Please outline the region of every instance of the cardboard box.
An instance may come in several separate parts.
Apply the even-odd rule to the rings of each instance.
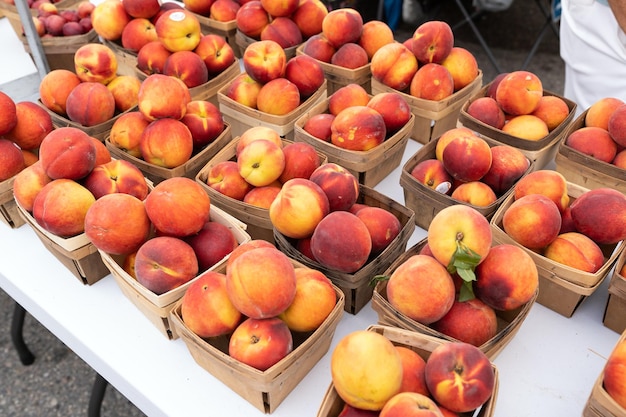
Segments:
[[[610,279],[608,287],[608,296],[603,318],[603,322],[604,326],[620,334],[626,330],[626,278],[620,273],[626,261],[626,249],[620,255],[617,260]]]
[[[396,258],[405,252],[408,241],[415,228],[413,211],[369,187],[360,184],[360,191],[357,203],[378,207],[388,210],[398,218],[402,226],[400,233],[383,252],[373,258],[369,259],[365,265],[357,271],[349,274],[326,268],[317,262],[310,259],[296,249],[296,240],[288,238],[280,233],[274,228],[274,238],[278,248],[292,258],[307,266],[322,271],[337,286],[342,290],[346,298],[345,309],[348,313],[357,314],[371,299],[374,288],[371,284],[372,278],[386,270]]]
[[[526,248],[516,242],[506,234],[501,223],[504,213],[514,201],[514,194],[510,194],[498,209],[490,221],[494,242],[513,244],[523,248],[533,259],[536,263],[539,275],[539,294],[537,302],[566,317],[571,317],[580,304],[597,289],[613,267],[619,256],[623,251],[625,246],[624,241],[609,245],[599,245],[605,255],[605,264],[595,273],[588,273],[551,260],[536,252]],[[587,191],[584,187],[568,182],[568,194],[570,198],[570,203]]]
[[[200,273],[197,277],[179,287],[162,294],[158,295],[143,286],[123,269],[124,256],[109,254],[103,251],[99,251],[102,260],[114,278],[123,293],[165,337],[172,340],[179,338],[170,321],[169,315],[176,302],[183,296],[188,286],[205,272]],[[245,230],[245,225],[227,213],[211,204],[210,217],[211,221],[216,221],[226,226],[233,232],[238,243],[241,244],[249,241],[250,237]],[[214,271],[224,268],[228,257],[226,257],[208,270]]]
[[[379,333],[388,338],[394,345],[406,347],[418,353],[423,359],[427,360],[431,353],[440,345],[449,342],[419,333],[387,326],[379,325],[371,325],[366,330]],[[331,382],[319,409],[316,417],[338,417],[345,404],[345,402],[340,398]],[[495,364],[492,365],[495,377],[495,382],[493,392],[489,400],[477,410],[467,415],[478,417],[490,417],[494,415],[497,396],[499,388],[498,370]]]
[[[400,173],[400,184],[403,188],[405,204],[415,212],[415,221],[417,226],[422,228],[427,229],[435,215],[444,208],[456,204],[464,204],[473,208],[482,214],[488,219],[491,219],[496,210],[513,190],[513,188],[511,188],[501,195],[498,195],[496,201],[484,207],[477,206],[467,203],[463,203],[454,199],[448,194],[443,194],[420,182],[410,173],[417,164],[428,159],[435,159],[435,152],[437,143],[439,139],[437,138],[427,143],[405,162]],[[524,174],[525,175],[533,170],[534,162],[529,160],[529,167]],[[499,144],[485,137],[485,141],[492,147]]]
[[[379,145],[367,151],[356,151],[340,148],[332,143],[323,141],[311,135],[304,130],[304,126],[311,117],[318,114],[328,113],[329,99],[325,99],[314,106],[295,122],[295,141],[309,143],[326,155],[329,162],[338,164],[350,171],[357,178],[360,183],[372,188],[390,174],[396,168],[400,165],[416,117],[412,114],[408,123]]]
[[[466,127],[476,132],[481,136],[490,138],[495,141],[513,146],[520,149],[529,159],[535,162],[535,170],[542,169],[554,159],[558,147],[558,143],[565,133],[568,127],[574,118],[576,108],[576,104],[572,101],[549,91],[544,90],[544,95],[551,95],[560,97],[566,102],[570,110],[568,117],[558,126],[542,139],[535,141],[522,139],[505,133],[474,118],[467,113],[467,109],[472,101],[477,98],[485,96],[491,82],[481,89],[467,101],[463,105],[458,116],[458,121],[457,125]]]
[[[206,340],[201,338],[186,327],[181,315],[181,300],[177,302],[171,312],[171,321],[196,363],[262,412],[271,414],[328,351],[336,328],[342,316],[344,308],[344,294],[335,286],[337,297],[336,306],[320,327],[311,333],[292,333],[294,338],[293,351],[280,361],[265,371],[260,371],[228,356],[228,336],[222,336]],[[298,267],[305,267],[296,263]]]
[[[442,100],[436,101],[423,99],[412,96],[406,92],[399,91],[387,86],[374,78],[371,81],[373,95],[382,92],[399,92],[408,102],[412,112],[416,118],[410,137],[414,140],[420,143],[425,144],[438,137],[444,132],[456,126],[461,108],[466,101],[479,90],[482,85],[482,72],[480,69],[478,75],[472,82],[450,96]]]
[[[458,340],[410,318],[399,311],[389,303],[386,290],[388,280],[379,280],[376,284],[372,298],[372,308],[378,313],[378,324],[395,327],[424,334],[445,341],[458,341]],[[529,313],[537,298],[538,292],[536,292],[532,299],[522,306],[516,309],[508,311],[495,310],[498,322],[498,330],[496,335],[479,347],[492,361],[515,336]],[[426,244],[428,239],[423,239],[395,260],[382,275],[388,277],[411,256],[417,255]]]
[[[13,183],[15,176],[6,180],[0,182],[0,220],[12,228],[18,228],[24,224],[25,224],[25,220],[20,216],[18,208],[13,196]]]

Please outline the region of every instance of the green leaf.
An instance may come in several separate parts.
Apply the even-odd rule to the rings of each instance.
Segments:
[[[390,277],[391,276],[381,275],[376,275],[370,280],[369,284],[371,287],[375,287],[378,283],[379,282],[384,281],[388,281]]]
[[[464,301],[468,301],[474,299],[475,297],[473,290],[472,282],[470,281],[463,281],[463,284],[460,289],[459,297],[459,301],[463,302]]]
[[[475,297],[473,292],[472,283],[476,278],[474,271],[475,267],[480,263],[481,257],[474,251],[466,246],[459,240],[457,240],[457,248],[451,259],[447,269],[451,274],[457,273],[462,278],[463,282],[460,296],[466,297],[465,300],[472,299]]]

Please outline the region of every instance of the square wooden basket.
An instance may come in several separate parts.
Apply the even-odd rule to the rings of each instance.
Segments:
[[[143,286],[123,269],[124,256],[112,255],[103,251],[99,251],[102,260],[114,278],[123,293],[146,317],[165,337],[171,340],[179,338],[170,322],[170,312],[174,305],[184,294],[189,285],[200,277],[204,272],[200,273],[197,277],[186,283],[165,293],[158,295]],[[245,225],[227,213],[211,204],[210,213],[210,219],[226,226],[234,233],[238,245],[249,241],[250,237],[245,230]],[[210,271],[217,270],[225,266],[228,256],[209,269]]]
[[[372,298],[372,309],[378,313],[378,324],[395,327],[424,334],[445,341],[459,341],[426,325],[419,323],[400,312],[389,303],[387,296],[387,280],[381,280],[376,284]],[[510,311],[496,311],[498,323],[498,330],[496,335],[479,347],[492,361],[515,336],[529,313],[537,297],[537,291],[532,299],[522,306]],[[389,276],[403,263],[413,255],[417,255],[426,244],[428,239],[423,239],[395,260],[382,275]]]
[[[18,207],[14,198],[13,189],[14,176],[10,178],[0,182],[0,220],[12,228],[18,228],[25,224],[25,220],[20,216]]]
[[[444,340],[420,333],[388,326],[380,325],[370,325],[367,330],[379,333],[388,338],[394,345],[406,347],[418,353],[423,359],[427,360],[431,353],[439,346],[449,342]],[[345,404],[345,402],[339,397],[331,381],[316,417],[338,417]],[[476,417],[490,417],[494,415],[499,385],[498,370],[495,364],[492,363],[495,379],[494,389],[490,398],[480,408],[469,415]]]
[[[457,125],[466,127],[476,132],[481,136],[490,138],[498,142],[513,146],[521,150],[530,160],[535,162],[534,169],[537,170],[543,168],[554,159],[558,147],[558,143],[565,133],[568,127],[574,118],[576,108],[576,104],[572,101],[555,93],[544,90],[544,95],[558,96],[566,102],[570,111],[566,119],[558,126],[542,139],[535,141],[522,139],[505,133],[500,130],[486,124],[469,115],[467,109],[472,101],[477,98],[486,96],[487,91],[491,83],[489,83],[481,89],[468,100],[463,105],[458,116],[458,121]]]
[[[328,351],[336,328],[343,314],[345,300],[342,291],[334,285],[337,298],[335,307],[323,323],[315,331],[306,333],[292,332],[294,350],[280,361],[265,371],[260,371],[229,356],[228,351],[229,335],[204,340],[186,327],[181,314],[181,299],[173,306],[170,319],[177,333],[184,342],[196,363],[262,412],[271,414],[307,374]],[[306,266],[294,261],[296,268]]]
[[[304,130],[304,126],[311,117],[318,114],[328,113],[329,99],[325,99],[311,108],[295,122],[295,141],[309,143],[328,157],[328,161],[342,166],[355,175],[360,183],[370,187],[374,187],[400,165],[416,117],[412,114],[408,123],[379,145],[367,151],[356,151],[343,149],[331,143],[318,139]]]
[[[350,274],[328,269],[317,262],[309,258],[296,249],[296,241],[281,234],[274,227],[274,238],[278,248],[292,258],[307,266],[321,271],[337,286],[343,291],[346,300],[345,309],[348,313],[356,314],[371,300],[374,287],[371,282],[372,278],[386,270],[391,263],[406,250],[407,243],[415,228],[413,211],[384,195],[364,185],[360,185],[360,192],[357,202],[366,205],[386,209],[396,216],[400,221],[402,228],[399,234],[382,253],[370,260],[359,270]]]
[[[506,243],[516,245],[524,249],[534,259],[539,275],[539,293],[537,302],[566,317],[571,317],[582,302],[598,288],[616,262],[619,255],[624,251],[624,240],[612,245],[599,245],[605,255],[605,263],[596,273],[588,273],[551,260],[536,252],[526,248],[514,241],[503,229],[502,220],[505,212],[514,201],[514,194],[510,194],[495,213],[490,222],[492,230],[493,241],[497,243]],[[568,194],[570,198],[570,203],[587,191],[584,187],[568,182]]]
[[[568,181],[578,184],[589,189],[593,189],[606,187],[615,189],[626,194],[626,170],[623,169],[613,164],[607,163],[585,154],[569,146],[565,143],[569,135],[575,131],[585,126],[585,119],[587,112],[586,110],[570,124],[560,139],[555,157],[556,171],[560,172]]]
[[[620,334],[626,330],[626,278],[620,273],[626,261],[626,249],[620,255],[617,260],[610,279],[608,287],[608,296],[603,318],[603,322],[604,326]]]
[[[497,209],[502,203],[508,195],[512,193],[513,187],[497,197],[496,201],[486,206],[482,207],[463,202],[453,199],[450,195],[441,193],[425,185],[412,176],[411,172],[417,164],[428,159],[435,159],[435,152],[437,143],[439,139],[437,138],[424,145],[412,156],[406,161],[402,168],[399,182],[403,189],[405,204],[415,212],[415,221],[417,226],[422,228],[427,229],[435,215],[444,208],[456,204],[462,204],[470,206],[482,214],[488,219],[491,219]],[[501,145],[488,138],[484,138],[490,147]],[[529,167],[524,174],[525,175],[533,171],[534,162],[529,160]]]
[[[441,100],[437,101],[423,99],[412,96],[406,92],[399,91],[387,86],[374,78],[371,81],[373,95],[382,92],[399,92],[408,102],[412,112],[416,118],[410,137],[414,140],[420,143],[425,144],[438,137],[444,132],[456,126],[461,108],[465,102],[481,88],[483,75],[480,69],[476,78],[472,82],[450,96]]]

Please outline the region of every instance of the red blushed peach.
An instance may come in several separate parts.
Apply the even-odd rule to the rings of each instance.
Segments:
[[[329,113],[322,113],[311,116],[303,125],[303,129],[309,134],[321,140],[326,142],[330,142],[332,133],[331,126],[335,116]]]
[[[200,23],[195,14],[188,10],[184,9],[175,9],[166,11],[155,21],[155,28],[158,38],[170,52],[183,51],[183,50],[192,51],[198,44],[202,35]]]
[[[142,113],[137,111],[132,111],[120,115],[113,123],[110,130],[109,139],[110,143],[116,147],[123,150],[134,157],[141,157],[140,142],[141,136],[145,128],[149,125],[150,121],[144,117]]]
[[[575,232],[576,230],[571,214],[571,207],[567,207],[566,209],[562,211],[561,215],[562,219],[561,226],[559,233],[560,234],[570,232]]]
[[[295,239],[299,239],[311,236],[319,222],[330,212],[328,199],[324,191],[315,183],[307,179],[295,178],[284,183],[280,193],[276,197],[269,209],[269,216],[273,226],[282,234]]]
[[[403,368],[403,377],[400,392],[416,392],[425,395],[429,395],[425,382],[424,373],[426,361],[415,351],[400,345],[395,345],[396,348],[401,357]]]
[[[379,416],[382,417],[444,417],[443,416],[437,404],[427,395],[411,392],[402,392],[390,398],[380,412]]]
[[[220,193],[236,200],[242,201],[247,193],[252,189],[252,185],[247,182],[239,173],[239,170],[235,161],[221,161],[212,166],[207,177],[207,185]]]
[[[521,139],[534,141],[542,139],[548,135],[549,130],[545,122],[540,118],[531,114],[524,114],[510,117],[502,128],[503,132]]]
[[[352,106],[343,110],[337,114],[331,125],[331,143],[338,147],[349,150],[358,151],[367,151],[379,145],[385,140],[387,132],[383,116],[375,110],[366,106]]]
[[[16,103],[10,96],[3,92],[0,92],[0,136],[5,135],[13,129],[17,123],[17,114]],[[39,92],[43,103],[43,95]],[[70,70],[68,73],[74,75]]]
[[[451,28],[447,22],[434,20],[425,22],[416,28],[412,36],[412,42],[413,52],[420,63],[441,63],[450,53],[454,45],[454,36]]]
[[[260,35],[262,31],[270,22],[270,15],[263,7],[260,1],[254,0],[241,5],[241,6],[236,15],[236,19],[237,29],[247,36],[256,39],[260,39]]]
[[[597,127],[586,127],[586,126],[575,130],[570,133],[565,140],[565,144],[587,155],[607,163],[611,163],[617,153],[617,144],[613,139],[608,131]]]
[[[23,101],[15,104],[17,121],[13,128],[4,137],[16,143],[22,150],[33,150],[39,147],[45,136],[53,130],[52,120],[50,114],[41,106],[36,103],[28,101]]]
[[[295,269],[288,256],[275,248],[257,248],[242,253],[228,266],[227,271],[226,287],[229,297],[238,310],[247,316],[256,319],[268,318],[277,316],[286,310],[293,301],[296,294],[296,278]]]
[[[453,94],[454,90],[454,82],[450,73],[446,68],[439,64],[433,63],[428,63],[419,68],[412,79],[409,87],[409,91],[412,96],[428,100],[439,101]]]
[[[621,168],[626,169],[626,149],[623,150],[618,152],[615,157],[611,163],[616,166]]]
[[[96,199],[98,199],[107,194],[118,193],[123,193],[132,195],[140,200],[144,200],[149,191],[148,185],[144,176],[140,169],[128,161],[116,159],[104,164],[96,165],[92,171],[87,175],[83,181],[83,185],[90,190]]]
[[[181,315],[186,327],[202,338],[209,338],[232,333],[241,321],[242,316],[229,299],[226,290],[226,274],[209,271],[189,285],[181,301]]]
[[[229,342],[229,355],[236,360],[260,371],[265,371],[287,356],[293,349],[293,337],[287,325],[281,320],[275,317],[259,319],[249,318],[243,321],[235,330],[231,336]]]
[[[330,211],[346,210],[350,209],[357,200],[359,195],[359,185],[358,180],[352,173],[342,166],[335,163],[325,163],[312,172],[309,179],[321,188],[327,197]]]
[[[490,186],[481,181],[472,181],[460,184],[452,191],[451,198],[456,200],[480,207],[486,207],[492,204],[497,200],[497,196]]]
[[[566,119],[569,114],[569,108],[565,100],[557,96],[544,95],[541,98],[536,108],[531,114],[538,117],[544,121],[550,131],[559,126]]]
[[[135,272],[137,281],[147,289],[158,295],[165,293],[188,282],[198,274],[198,265],[196,256],[191,246],[179,238],[167,236],[158,236],[150,239],[141,245],[136,254],[135,261]]]
[[[224,259],[239,245],[234,234],[230,228],[223,224],[215,221],[207,221],[200,231],[195,234],[185,237],[184,240],[193,248],[197,258],[200,271],[205,271],[211,268]]]
[[[136,75],[120,75],[113,79],[107,86],[107,87],[113,96],[115,103],[115,110],[120,113],[130,109],[136,106],[138,102],[138,93],[141,86],[141,81]]]
[[[210,33],[202,36],[198,45],[194,50],[194,51],[204,62],[209,74],[209,79],[216,75],[221,73],[229,67],[235,62],[236,57],[233,49],[230,45],[225,37],[217,34]],[[232,0],[224,0],[233,3],[235,2]]]
[[[608,131],[608,122],[610,117],[617,108],[624,104],[623,100],[613,97],[605,97],[592,104],[586,111],[584,125],[589,126],[602,128]]]
[[[331,58],[331,64],[345,68],[352,69],[363,67],[369,63],[369,59],[366,51],[358,43],[346,43],[338,48]]]
[[[257,101],[259,92],[262,86],[262,84],[258,82],[244,72],[234,78],[232,82],[228,85],[224,91],[224,95],[241,104],[251,108],[257,108]]]
[[[299,0],[288,0],[284,1],[266,0],[260,0],[262,5],[268,12],[271,16],[276,17],[291,16],[297,9],[299,4]]]
[[[143,81],[138,94],[138,108],[145,118],[152,121],[162,118],[170,118],[178,120],[182,118],[186,112],[187,105],[191,100],[191,95],[187,86],[180,79],[162,74],[151,74]]]
[[[622,408],[626,408],[626,394],[624,386],[624,363],[626,356],[626,342],[621,339],[615,346],[611,352],[604,367],[602,381],[603,387],[612,399]]]
[[[307,39],[322,32],[322,24],[323,20],[328,13],[328,10],[325,4],[320,0],[308,0],[304,1],[300,1],[298,7],[291,16],[291,19],[295,22],[303,36],[304,39]]]
[[[557,206],[562,213],[570,204],[570,198],[568,192],[567,180],[561,173],[551,170],[542,169],[529,173],[522,178],[515,184],[514,192],[515,200],[529,194],[541,194],[546,196],[552,200]]]
[[[238,158],[243,148],[253,141],[263,139],[271,141],[279,147],[283,147],[282,139],[276,130],[267,126],[252,126],[244,131],[240,136],[238,141],[235,147],[235,153]]]
[[[257,109],[263,112],[274,115],[285,115],[295,110],[300,104],[301,99],[298,87],[286,78],[281,77],[272,80],[264,84],[259,91],[257,98]]]
[[[448,130],[443,133],[437,140],[435,148],[435,153],[436,159],[442,161],[442,157],[443,151],[449,142],[458,137],[463,137],[467,136],[471,137],[475,137],[476,135],[473,131],[466,127],[456,127]]]
[[[404,97],[398,93],[394,92],[382,92],[373,96],[368,103],[367,106],[379,112],[383,116],[388,136],[396,132],[407,124],[410,120],[412,113],[410,106]]]
[[[611,188],[598,188],[593,190],[587,191],[570,204],[572,219],[577,231],[587,236],[599,244],[614,244],[626,238],[626,217],[624,214],[626,211],[626,197],[623,193]],[[608,213],[613,213],[608,219]],[[605,227],[598,227],[598,225],[605,225]]]
[[[336,116],[343,110],[348,107],[355,106],[365,106],[369,103],[370,97],[365,89],[360,84],[351,83],[337,89],[329,98],[328,105],[329,114]]]
[[[324,19],[322,23],[322,34],[336,49],[347,43],[353,43],[358,42],[363,30],[363,19],[361,15],[357,10],[349,8],[341,8],[330,11]]]
[[[474,410],[482,405],[492,396],[496,380],[492,365],[488,357],[477,347],[467,343],[459,342],[441,344],[431,352],[425,368],[425,377],[427,385],[432,396],[437,403],[454,412],[468,412]]]
[[[284,183],[289,180],[295,178],[310,178],[312,173],[321,166],[321,161],[315,147],[305,142],[292,142],[283,147],[283,151],[285,158],[285,166],[279,178],[278,179],[280,183]]]
[[[106,85],[117,76],[118,63],[115,55],[112,49],[105,45],[97,43],[88,43],[78,48],[74,54],[74,59],[75,73],[82,82],[96,82]]]
[[[276,17],[271,20],[269,24],[264,27],[260,35],[260,40],[271,40],[276,42],[284,48],[294,47],[302,43],[303,39],[302,34],[294,21],[288,17]]]
[[[307,55],[322,62],[330,63],[333,55],[337,49],[320,33],[312,36],[304,42],[303,48],[302,52]]]
[[[561,215],[559,210],[555,203],[543,194],[529,194],[517,199],[508,207],[503,216],[502,222],[504,231],[514,240],[521,245],[530,249],[542,249],[553,241],[559,233],[561,226]]]
[[[42,79],[39,86],[39,93],[42,104],[52,111],[62,116],[66,116],[66,102],[68,96],[74,87],[78,85],[81,81],[75,73],[66,69],[54,69],[45,75]],[[1,134],[8,133],[9,130]],[[16,118],[15,110],[13,112]]]
[[[163,74],[178,78],[189,88],[197,87],[208,82],[209,78],[208,70],[203,60],[199,55],[192,51],[175,51],[166,60],[163,70]]]
[[[427,159],[420,162],[413,167],[410,173],[416,180],[428,187],[446,193],[451,189],[451,185],[454,180],[453,178],[445,169],[442,162],[436,159]],[[445,190],[441,190],[441,187],[445,187]]]
[[[626,146],[626,104],[616,108],[611,115],[608,122],[607,130],[611,137],[618,145],[622,146]]]
[[[243,148],[237,157],[237,165],[241,176],[249,183],[256,187],[265,186],[269,185],[277,181],[284,169],[285,165],[285,157],[281,147],[269,140],[261,139],[252,141]]]
[[[374,256],[379,254],[390,245],[393,240],[399,235],[402,229],[402,225],[398,219],[389,211],[379,207],[366,207],[356,213],[356,215],[366,226],[370,234],[372,245],[371,252]]]
[[[517,148],[506,145],[497,145],[491,147],[492,163],[488,172],[481,178],[481,182],[488,184],[497,195],[502,195],[508,190],[513,187],[516,182],[525,174],[529,167],[530,163],[529,159]]]
[[[185,115],[181,118],[181,122],[187,126],[192,136],[194,149],[200,149],[216,140],[223,132],[225,128],[223,117],[218,107],[214,104],[205,100],[193,100],[188,103]]]
[[[269,186],[254,187],[247,192],[243,198],[243,202],[260,208],[269,209],[269,208],[281,189],[280,187],[271,185],[267,185]]]
[[[307,258],[311,260],[315,261],[315,258],[311,250],[310,241],[310,237],[308,238],[297,239],[295,246],[298,251]]]
[[[230,255],[226,263],[226,268],[228,269],[238,256],[248,251],[258,248],[277,248],[274,244],[266,240],[260,239],[252,239],[243,243],[242,243],[233,250]]]
[[[454,139],[445,146],[442,155],[442,161],[444,166],[453,178],[463,182],[476,181],[481,179],[490,169],[492,162],[492,158],[491,149],[485,140],[475,135],[473,136],[459,137]]]
[[[418,63],[414,54],[403,44],[396,42],[381,46],[371,59],[371,67],[372,77],[389,87],[403,92],[410,84],[414,76],[418,69]]]
[[[128,1],[124,4],[123,2],[124,8],[129,15],[135,18],[146,18],[148,19],[153,17],[159,12],[161,8],[161,3],[157,0],[143,0],[139,1]]]
[[[335,307],[336,303],[336,293],[329,278],[319,271],[311,268],[295,268],[296,280],[296,293],[294,299],[288,308],[277,317],[283,320],[292,331],[299,332],[308,332],[313,331],[322,325]]]
[[[134,18],[125,26],[122,32],[121,41],[122,47],[134,52],[138,52],[147,42],[158,41],[158,39],[154,25],[148,18]]]
[[[163,235],[182,237],[191,235],[200,231],[209,219],[210,207],[210,199],[202,187],[193,180],[185,177],[171,177],[157,184],[144,200],[146,211],[157,232]]]
[[[149,236],[151,224],[142,201],[136,197],[125,193],[111,193],[96,200],[90,207],[85,216],[85,233],[87,237],[95,247],[105,252],[116,255],[126,255],[136,252]]]
[[[527,115],[533,112],[537,106],[543,95],[543,88],[542,83],[538,76],[532,72],[521,70],[510,72],[500,81],[496,91],[496,99],[502,108],[504,112],[513,115]]]
[[[85,132],[77,128],[71,127],[61,127],[54,130],[47,135],[41,143],[39,151],[39,155],[42,167],[48,176],[53,179],[65,178],[75,180],[83,178],[91,172],[95,166],[95,147],[90,138]]]
[[[169,10],[174,9],[182,9],[183,7],[184,6],[177,2],[162,2],[160,6],[160,9],[151,19],[154,24],[163,14]]]
[[[142,158],[148,163],[167,168],[172,168],[180,166],[189,160],[193,151],[193,139],[190,131],[184,123],[175,119],[163,118],[151,122],[144,130],[140,139],[140,147]]]
[[[19,147],[14,142],[0,138],[0,181],[4,181],[14,176],[24,169],[26,165],[25,164],[24,155]]]
[[[285,69],[285,78],[286,78],[297,86],[300,93],[301,98],[307,98],[319,90],[319,88],[323,85],[325,78],[324,72],[320,63],[313,58],[307,55],[297,55],[288,60]]]
[[[215,0],[204,1],[190,0],[185,0],[184,5],[186,9],[192,12],[197,15],[208,17],[210,14],[210,9]]]
[[[369,61],[377,51],[383,46],[394,42],[394,37],[393,32],[387,23],[379,20],[371,20],[364,23],[363,30],[358,42],[361,47],[365,50],[368,56]]]
[[[32,165],[25,168],[16,175],[13,181],[13,194],[16,201],[22,208],[29,212],[32,212],[34,199],[41,189],[52,180],[45,172],[40,162],[37,162]]]
[[[448,69],[454,81],[454,90],[458,91],[468,85],[475,80],[479,73],[478,64],[474,55],[469,50],[455,45],[451,50],[447,57],[440,63]]]
[[[468,343],[479,347],[491,339],[497,334],[498,326],[497,317],[494,309],[476,297],[470,300],[462,301],[456,300],[445,316],[431,325],[432,328],[444,334],[460,341]]]
[[[84,223],[86,214],[89,208],[95,201],[94,196],[84,187],[74,180],[66,179],[55,179],[43,187],[36,196],[33,202],[33,209],[32,213],[34,218],[40,226],[51,233],[63,237],[69,237],[77,235],[84,232]]]
[[[364,223],[355,215],[346,211],[335,211],[330,213],[320,221],[311,237],[311,249],[316,260],[322,265],[327,268],[347,273],[353,273],[365,265],[371,253],[372,243],[369,231]]]
[[[544,256],[559,263],[590,273],[595,273],[604,263],[604,256],[600,247],[592,240],[581,233],[575,232],[569,232],[567,233],[559,234],[555,240],[546,247],[543,253]]]
[[[477,98],[470,103],[467,108],[467,113],[475,119],[484,123],[497,129],[502,129],[505,123],[505,114],[494,98],[486,96]]]
[[[138,50],[137,55],[137,68],[147,75],[155,74],[162,74],[165,62],[172,52],[166,49],[164,45],[159,40],[148,43]]]
[[[499,73],[489,84],[487,88],[486,95],[487,96],[496,99],[496,94],[497,88],[500,82],[510,73],[507,72],[503,72],[505,73]]]
[[[67,97],[66,108],[68,118],[72,121],[88,127],[97,125],[105,122],[109,120],[114,116],[116,109],[115,99],[112,93],[105,85],[98,82],[82,82],[73,89]]]
[[[242,59],[245,72],[249,74],[253,79],[262,84],[266,84],[270,81],[284,76],[287,60],[285,51],[277,42],[270,40],[264,40],[250,43],[244,51]]]
[[[410,318],[420,323],[428,325],[441,319],[450,309],[454,303],[456,290],[451,275],[442,264],[431,256],[423,255],[413,255],[396,268],[392,273],[387,284],[387,295],[389,303],[396,309]]]

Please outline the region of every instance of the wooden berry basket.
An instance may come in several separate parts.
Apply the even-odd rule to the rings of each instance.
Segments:
[[[0,220],[12,228],[18,228],[25,224],[25,220],[20,216],[18,207],[13,194],[13,184],[15,176],[1,182],[0,183]]]
[[[609,245],[599,245],[605,255],[605,263],[596,273],[585,272],[551,260],[536,252],[526,248],[514,241],[503,229],[502,220],[505,212],[514,201],[514,194],[510,194],[495,213],[490,222],[494,242],[512,244],[522,248],[534,259],[539,275],[539,293],[537,302],[566,317],[571,317],[580,304],[599,287],[615,264],[617,259],[624,250],[625,245],[624,241]],[[568,182],[568,194],[570,198],[570,203],[587,191],[584,187]]]
[[[171,323],[169,315],[174,305],[183,295],[189,285],[205,272],[200,273],[197,277],[179,287],[162,294],[158,295],[143,286],[123,269],[124,256],[112,255],[100,250],[99,255],[106,266],[107,272],[111,273],[122,292],[146,317],[165,337],[171,340],[179,338]],[[228,227],[233,233],[239,245],[250,240],[250,236],[245,231],[245,225],[216,206],[211,205],[210,214],[211,221],[218,222]],[[211,271],[225,267],[228,256],[209,269]]]
[[[461,108],[466,101],[479,90],[482,85],[482,72],[480,69],[477,76],[471,83],[444,99],[437,101],[423,99],[412,96],[406,92],[403,92],[389,87],[372,77],[371,82],[371,90],[373,95],[382,92],[397,92],[401,94],[409,104],[412,112],[416,118],[410,137],[414,140],[420,143],[425,144],[433,139],[437,138],[444,132],[456,126]]]
[[[482,214],[489,220],[508,195],[512,194],[513,188],[511,188],[497,198],[495,202],[483,207],[461,202],[452,198],[450,195],[441,193],[423,184],[410,174],[416,165],[421,162],[428,159],[434,159],[436,147],[438,141],[438,137],[424,145],[412,156],[406,161],[402,168],[400,175],[400,184],[403,188],[405,204],[415,212],[415,221],[417,226],[422,228],[427,229],[435,215],[444,208],[456,204],[464,204],[473,208]],[[523,176],[533,171],[534,162],[529,160],[529,167]],[[491,146],[501,145],[487,138],[483,138]]]
[[[334,285],[337,298],[335,307],[323,323],[315,331],[307,333],[292,332],[294,343],[294,350],[280,361],[265,371],[260,371],[233,358],[228,353],[228,335],[209,339],[202,339],[186,326],[181,315],[181,300],[175,303],[170,315],[170,320],[176,332],[184,342],[196,363],[262,412],[271,414],[328,351],[338,324],[342,317],[344,308],[344,296],[341,290]],[[296,267],[306,267],[294,261]]]
[[[610,279],[608,287],[608,296],[603,318],[603,322],[604,326],[620,334],[626,330],[626,278],[620,272],[626,261],[626,249],[620,255],[617,260]]]
[[[400,221],[402,228],[399,234],[382,253],[370,260],[359,270],[350,274],[328,269],[317,262],[307,257],[295,248],[295,240],[282,235],[274,227],[274,239],[278,248],[292,258],[309,267],[322,271],[337,286],[343,291],[346,300],[345,309],[348,313],[357,314],[371,299],[374,288],[371,282],[373,277],[385,271],[393,261],[405,251],[409,239],[415,228],[413,211],[369,187],[360,184],[360,192],[357,202],[366,205],[386,209],[396,216]]]
[[[448,342],[443,340],[420,333],[415,332],[383,325],[370,325],[367,330],[379,333],[388,338],[394,345],[406,347],[418,353],[423,359],[427,360],[431,353],[439,346]],[[338,417],[345,404],[336,392],[332,381],[324,397],[316,417]],[[475,417],[490,417],[494,415],[499,387],[498,370],[495,364],[491,363],[495,376],[495,382],[493,391],[491,397],[479,409],[469,414]]]
[[[121,44],[121,40],[114,41],[105,39],[101,39],[100,42],[111,49],[116,57],[118,66],[117,73],[120,75],[124,75],[137,76],[135,69],[137,65],[137,52],[123,47]]]
[[[340,148],[332,143],[321,140],[311,135],[304,130],[304,126],[311,117],[318,114],[328,113],[329,99],[325,99],[314,106],[295,122],[295,141],[309,143],[329,157],[329,162],[339,164],[348,170],[358,179],[359,183],[370,187],[374,187],[400,165],[416,117],[412,114],[407,124],[379,145],[367,151],[356,151]]]
[[[570,111],[566,119],[558,126],[542,139],[535,141],[522,139],[505,133],[501,130],[488,125],[467,114],[467,109],[473,100],[477,98],[486,96],[490,83],[482,88],[468,100],[461,107],[457,125],[466,127],[476,132],[481,136],[490,138],[495,141],[513,146],[521,150],[530,160],[535,162],[535,170],[542,169],[555,158],[559,142],[565,133],[568,127],[573,120],[575,115],[576,105],[573,101],[549,91],[544,90],[544,95],[558,96],[566,102]]]
[[[387,286],[387,280],[380,280],[375,287],[372,299],[372,309],[378,313],[378,324],[395,327],[424,334],[444,341],[459,341],[413,319],[400,312],[389,303],[386,290]],[[497,334],[478,348],[493,360],[516,335],[529,313],[537,298],[538,292],[536,292],[532,299],[522,306],[510,311],[496,311],[498,326]],[[418,254],[427,243],[427,239],[423,239],[408,250],[394,261],[382,275],[389,276],[410,257]]]

